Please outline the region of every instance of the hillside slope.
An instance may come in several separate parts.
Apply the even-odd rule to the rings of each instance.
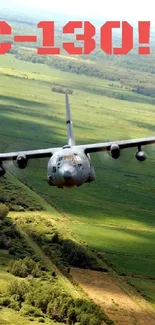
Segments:
[[[63,191],[48,186],[46,179],[47,160],[38,162],[34,161],[23,171],[16,170],[15,174],[27,185],[39,194],[40,199],[35,199],[35,193],[32,199],[29,189],[25,188],[26,194],[22,203],[19,199],[22,195],[21,187],[16,186],[16,181],[11,179],[16,187],[15,193],[11,184],[5,181],[6,193],[2,184],[0,196],[3,203],[8,204],[12,211],[18,210],[18,220],[16,220],[16,211],[10,216],[34,242],[51,258],[64,275],[69,275],[69,265],[85,267],[99,270],[102,264],[102,272],[107,270],[105,263],[116,271],[118,275],[137,289],[155,307],[155,260],[154,256],[155,244],[155,220],[154,215],[155,209],[154,198],[155,192],[154,147],[147,148],[148,158],[144,164],[138,163],[135,159],[135,150],[131,152],[127,151],[123,162],[110,160],[109,156],[99,155],[92,155],[92,160],[96,169],[97,178],[95,182],[70,191]],[[0,71],[1,76],[0,81],[1,92],[0,97],[0,151],[4,152],[13,150],[43,148],[62,145],[66,143],[66,134],[64,94],[52,91],[52,86],[63,90],[67,88],[73,91],[70,99],[72,110],[72,115],[77,143],[87,143],[120,138],[151,136],[154,132],[155,109],[153,98],[134,93],[117,82],[112,83],[106,80],[59,71],[41,64],[36,64],[15,59],[12,54],[0,57],[1,66]],[[114,89],[121,93],[126,100],[107,97]],[[52,212],[52,223],[46,223],[50,216]],[[145,74],[141,71],[141,78],[145,81]],[[21,246],[15,252],[20,254]],[[86,250],[89,256],[85,258]],[[92,262],[92,249],[94,258]]]
[[[65,239],[73,240],[77,245],[81,243],[85,249],[85,259],[90,254],[88,248],[68,227],[67,221],[64,216],[59,213],[36,194],[12,176],[8,175],[5,181],[12,181],[12,191],[18,187],[25,193],[25,197],[29,196],[38,203],[42,204],[44,211],[18,211],[10,212],[7,218],[16,228],[17,233],[19,232],[22,237],[21,245],[19,248],[18,236],[15,244],[12,238],[11,256],[6,249],[1,250],[0,262],[2,271],[0,276],[1,292],[2,297],[7,290],[8,284],[12,282],[15,276],[6,272],[10,259],[15,259],[24,258],[28,255],[36,260],[41,262],[44,267],[46,272],[38,277],[43,281],[45,288],[53,272],[56,276],[56,282],[63,290],[76,299],[80,298],[89,301],[89,297],[95,301],[107,315],[105,317],[105,323],[110,324],[108,318],[114,321],[114,324],[123,324],[124,320],[128,325],[132,325],[134,320],[137,325],[145,324],[147,320],[150,325],[153,325],[155,320],[155,312],[151,307],[146,304],[145,300],[141,297],[136,295],[136,300],[132,288],[119,280],[105,263],[99,261],[95,252],[91,256],[91,261],[90,268],[103,268],[102,272],[85,269],[85,266],[80,269],[72,267],[70,271],[66,273],[66,267],[68,268],[70,263],[63,260],[58,247],[58,238],[52,241],[52,233],[58,234],[60,240],[61,236]],[[34,324],[39,324],[39,319],[43,319],[48,324],[53,324],[49,318],[41,314],[28,314],[25,310],[21,312],[17,322],[16,322],[17,310],[13,312],[10,319],[10,310],[3,306],[1,313],[0,324],[8,324],[13,325],[13,322],[20,323],[29,324],[29,319],[34,318]],[[68,255],[72,249],[72,246],[69,247]],[[27,313],[29,317],[24,321]],[[46,235],[46,247],[44,245]],[[76,282],[72,282],[72,277]],[[79,259],[76,265],[80,263]]]
[[[0,264],[1,268],[0,279],[0,303],[1,309],[0,324],[11,324],[16,323],[17,312],[19,315],[19,320],[24,323],[24,316],[27,322],[34,320],[36,325],[43,321],[48,324],[65,323],[67,319],[70,324],[74,324],[78,319],[82,325],[85,317],[89,319],[93,318],[94,324],[109,324],[109,318],[95,305],[78,285],[72,281],[70,273],[69,261],[65,252],[67,249],[73,257],[75,248],[78,255],[83,254],[80,263],[90,263],[90,267],[95,268],[101,268],[102,264],[97,259],[87,248],[83,249],[81,245],[72,237],[71,233],[65,234],[65,230],[59,223],[61,217],[55,209],[50,206],[34,192],[12,176],[8,174],[4,179],[2,177],[0,187],[3,187],[3,195],[5,196],[10,185],[12,193],[16,199],[16,191],[20,189],[20,208],[29,198],[29,205],[25,211],[19,211],[19,205],[13,205],[13,211],[8,214],[0,223]],[[39,211],[31,211],[31,203],[36,205],[36,210],[39,206]],[[12,308],[14,311],[9,321],[10,311],[6,307]],[[73,318],[71,308],[73,308],[75,303],[76,310]],[[4,202],[9,206],[11,201]],[[56,313],[54,312],[55,308],[59,308]],[[82,308],[87,308],[84,313]],[[44,210],[40,212],[40,206]],[[63,257],[63,251],[66,256]],[[14,210],[17,206],[17,211]]]

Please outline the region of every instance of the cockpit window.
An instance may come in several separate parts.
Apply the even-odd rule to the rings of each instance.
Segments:
[[[75,155],[69,155],[57,157],[57,161],[59,162],[63,160],[67,160],[75,162],[77,162],[81,161],[81,159],[79,155],[77,154],[73,154]]]
[[[79,155],[78,154],[74,154],[74,160],[77,162],[81,161],[81,159]]]
[[[73,160],[73,156],[71,155],[69,156],[64,156],[64,160]]]

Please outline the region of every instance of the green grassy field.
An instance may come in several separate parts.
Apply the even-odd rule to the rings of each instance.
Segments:
[[[59,214],[41,199],[41,203],[46,207],[46,211],[10,212],[9,215],[2,220],[0,226],[0,324],[28,324],[33,321],[36,324],[42,323],[54,325],[59,324],[65,325],[67,318],[69,322],[69,313],[65,317],[66,309],[71,309],[74,301],[82,301],[83,303],[90,304],[92,303],[89,298],[83,291],[79,285],[73,281],[67,270],[69,265],[65,256],[61,253],[62,245],[68,239],[73,240],[73,235],[70,231],[66,231],[66,226],[62,225]],[[11,250],[8,248],[2,249],[2,238],[4,235],[11,240]],[[94,311],[95,304],[91,313],[90,306],[89,310],[84,313],[87,318],[96,317]],[[103,319],[99,324],[113,324],[106,315],[102,313]],[[52,302],[54,305],[53,313],[49,314],[48,307],[48,302]],[[25,274],[24,257],[29,258],[28,267]],[[60,304],[59,308],[65,316],[57,317],[58,302]],[[30,267],[33,259],[33,270],[37,268],[37,273],[30,273]],[[36,201],[40,202],[39,196],[35,195]],[[81,308],[79,317],[82,317],[83,312]],[[26,192],[26,188],[21,185],[22,190]],[[14,179],[14,185],[20,183]],[[53,237],[58,231],[59,237]],[[80,320],[80,324],[85,324],[84,321]],[[33,198],[33,192],[28,190],[29,194],[31,193]],[[98,324],[99,318],[98,318],[94,324]],[[69,305],[65,305],[67,302],[67,298]],[[101,310],[97,308],[97,313]],[[88,252],[87,248],[84,252]],[[84,258],[87,259],[87,254]]]
[[[24,317],[23,317],[16,312],[11,310],[11,309],[6,308],[2,310],[1,309],[1,314],[0,325],[20,325],[22,324],[29,325],[33,323],[34,325],[38,325],[42,322],[39,322],[39,319],[35,320],[31,318],[32,319],[27,319]],[[59,323],[53,322],[47,319],[44,323],[48,325],[63,325],[63,323]]]
[[[41,317],[25,317],[19,312],[10,308],[0,306],[0,324],[3,325],[9,325],[20,324],[18,325],[24,324],[28,325],[32,323],[36,325],[40,324],[40,321]],[[3,296],[7,295],[8,286],[14,281],[18,278],[7,272],[7,267],[11,259],[16,259],[16,257],[10,256],[6,250],[0,250],[0,296],[2,295]],[[47,319],[45,316],[44,322],[45,324],[54,325],[59,324],[61,323],[54,322],[47,317]]]
[[[12,55],[5,55],[0,58],[0,138],[0,152],[25,149],[44,148],[66,144],[65,105],[64,94],[51,92],[51,85],[58,85],[75,90],[70,97],[75,136],[77,143],[88,143],[114,139],[142,137],[154,135],[155,107],[149,103],[148,98],[123,89],[121,91],[127,93],[129,101],[110,98],[102,95],[104,91],[110,88],[109,81],[100,80],[58,71],[45,66],[16,60]],[[108,159],[103,155],[92,155],[92,159],[96,168],[97,180],[91,184],[85,184],[81,188],[70,190],[62,190],[48,187],[46,180],[46,170],[47,160],[31,163],[23,175],[17,171],[17,175],[26,183],[32,186],[50,204],[56,206],[60,213],[64,213],[64,221],[66,225],[92,248],[104,253],[103,259],[113,267],[119,274],[124,275],[150,300],[155,303],[154,291],[155,275],[155,258],[154,254],[155,242],[155,233],[154,229],[155,221],[155,205],[154,201],[155,191],[155,172],[154,168],[155,156],[155,150],[153,146],[147,148],[148,160],[142,164],[134,160],[135,150],[128,151],[125,160],[130,162],[126,164]],[[116,87],[120,91],[120,85],[116,82]]]

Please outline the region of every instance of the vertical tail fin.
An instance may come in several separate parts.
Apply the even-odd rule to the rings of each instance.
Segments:
[[[75,145],[74,133],[73,132],[73,127],[71,119],[71,114],[69,100],[68,94],[66,91],[66,119],[67,129],[67,133],[68,145],[73,146]]]

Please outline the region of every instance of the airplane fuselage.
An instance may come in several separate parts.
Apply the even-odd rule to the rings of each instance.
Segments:
[[[87,182],[91,182],[96,179],[95,178],[95,173],[94,168],[91,164],[90,158],[83,151],[79,150],[78,151],[76,147],[73,147],[69,148],[63,148],[55,153],[53,155],[50,159],[48,163],[47,172],[47,176],[48,184],[52,186],[56,186],[60,188],[64,188],[65,187],[69,188],[81,186],[83,184]]]

